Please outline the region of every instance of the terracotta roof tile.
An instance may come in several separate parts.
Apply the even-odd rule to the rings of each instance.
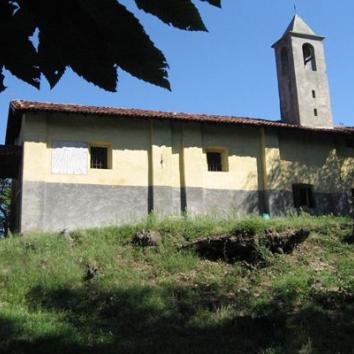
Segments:
[[[33,112],[49,112],[76,113],[88,115],[141,118],[148,119],[162,119],[184,121],[204,122],[228,124],[265,127],[272,127],[277,128],[330,133],[349,134],[354,134],[354,127],[336,127],[333,129],[313,128],[298,126],[278,121],[242,117],[214,115],[181,113],[165,112],[149,110],[119,108],[90,106],[86,106],[71,104],[62,104],[26,101],[20,100],[11,101],[7,134],[6,143],[12,143],[11,139],[15,138],[16,123],[13,121],[18,113]]]

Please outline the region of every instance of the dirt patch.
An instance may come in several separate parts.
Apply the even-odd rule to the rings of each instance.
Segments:
[[[141,230],[143,231],[139,231],[133,236],[132,243],[133,245],[137,245],[142,247],[157,246],[161,243],[162,239],[162,237],[160,233],[156,231],[152,231],[148,230],[149,231]]]
[[[233,263],[239,261],[243,261],[252,264],[261,264],[265,261],[262,249],[265,248],[272,253],[291,253],[296,247],[307,239],[310,233],[309,229],[289,230],[279,233],[271,229],[267,229],[260,235],[256,235],[256,233],[251,231],[237,230],[232,235],[223,235],[211,237],[201,238],[183,245],[183,249],[192,249],[196,251],[200,257],[214,261],[223,260],[229,263]]]

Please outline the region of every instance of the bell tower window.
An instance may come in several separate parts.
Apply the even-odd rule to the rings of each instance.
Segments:
[[[311,44],[307,43],[305,43],[302,48],[303,49],[303,53],[304,65],[307,70],[316,71],[317,71],[316,60],[315,56],[315,52],[314,48]]]

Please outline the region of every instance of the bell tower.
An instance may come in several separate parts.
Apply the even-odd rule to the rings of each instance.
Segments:
[[[313,31],[304,21],[300,16],[295,15],[287,29],[281,38],[272,46],[275,50],[281,113],[281,118],[284,122],[307,127],[328,128],[333,128],[333,124],[324,50],[324,37],[317,35]]]

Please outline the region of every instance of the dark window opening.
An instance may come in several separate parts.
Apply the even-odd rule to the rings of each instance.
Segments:
[[[289,64],[287,48],[285,47],[283,47],[281,51],[281,70],[283,75],[287,75],[289,71]]]
[[[318,112],[317,109],[314,109],[314,116],[318,117],[316,116],[318,116]]]
[[[108,169],[108,148],[106,147],[91,147],[90,151],[91,159],[91,168],[96,169]]]
[[[304,184],[294,184],[293,187],[293,191],[294,207],[297,208],[313,208],[315,207],[313,195],[313,187],[312,185]]]
[[[305,68],[309,70],[316,71],[317,69],[315,56],[315,52],[314,48],[311,44],[307,43],[306,42],[303,46],[303,56]]]
[[[347,139],[346,142],[346,147],[350,148],[354,148],[354,139]]]
[[[316,98],[316,94],[315,90],[312,90],[312,97],[315,98]]]
[[[222,160],[222,153],[220,152],[207,152],[207,159],[208,167],[208,171],[216,172],[219,171],[223,171]]]

